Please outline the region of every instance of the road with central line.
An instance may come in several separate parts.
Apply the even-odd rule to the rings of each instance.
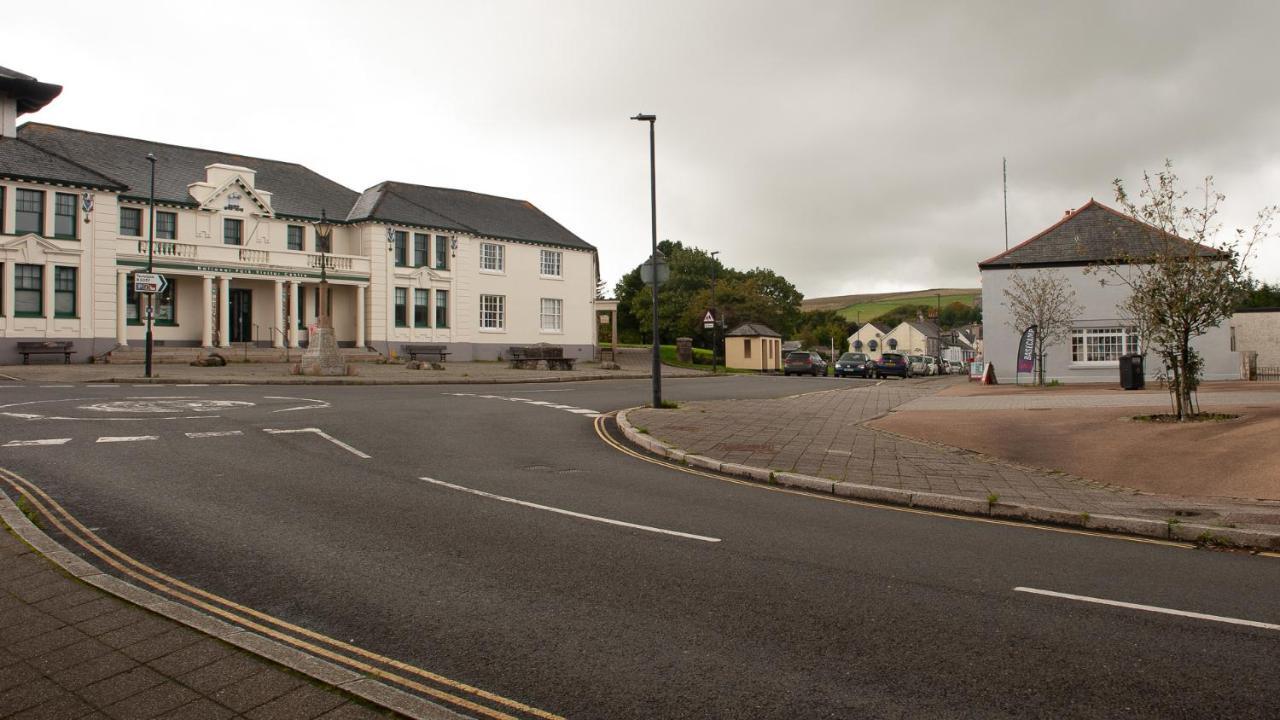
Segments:
[[[646,402],[647,380],[538,385],[349,387],[0,387],[0,465],[32,483],[92,534],[155,572],[333,641],[330,646],[396,661],[474,705],[441,704],[476,717],[688,718],[1045,717],[1280,717],[1280,559],[1214,552],[867,506],[689,473],[621,452],[597,435],[597,415]],[[773,397],[822,390],[874,392],[867,380],[733,377],[666,380],[664,396],[676,400]],[[104,562],[64,537],[63,542],[99,567]],[[600,417],[607,438],[613,421]]]

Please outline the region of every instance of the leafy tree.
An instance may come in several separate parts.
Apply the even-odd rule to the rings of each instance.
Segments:
[[[1060,272],[1041,270],[1030,276],[1024,276],[1016,272],[1009,277],[1010,287],[1003,290],[1004,300],[1002,304],[1010,310],[1010,319],[1005,323],[1019,335],[1032,325],[1039,327],[1035,337],[1036,385],[1045,384],[1045,348],[1066,340],[1070,337],[1072,322],[1084,309],[1076,302],[1075,290]]]
[[[805,348],[815,347],[828,348],[834,337],[837,355],[843,351],[845,342],[852,331],[848,322],[840,315],[838,310],[816,310],[802,313],[797,329],[796,335]]]
[[[770,270],[758,268],[745,272],[726,267],[704,250],[685,246],[679,242],[663,241],[659,245],[669,264],[670,280],[659,288],[659,334],[663,343],[670,343],[680,336],[692,337],[700,347],[711,347],[712,332],[701,327],[703,316],[710,306],[710,281],[713,266],[716,271],[716,302],[727,329],[746,321],[765,323],[785,336],[794,333],[800,317],[800,304],[803,297],[789,281]],[[630,331],[629,337],[640,339],[651,337],[652,290],[640,280],[640,267],[622,277],[617,287],[620,312],[620,332]]]
[[[1227,240],[1217,240],[1220,226],[1215,219],[1225,195],[1215,190],[1212,176],[1206,177],[1192,204],[1184,205],[1187,194],[1168,160],[1162,170],[1153,176],[1146,172],[1137,199],[1130,196],[1121,178],[1113,182],[1118,202],[1131,217],[1151,227],[1149,251],[1116,259],[1121,261],[1093,268],[1131,288],[1129,298],[1120,305],[1121,312],[1136,326],[1146,348],[1158,354],[1168,372],[1175,413],[1180,421],[1193,411],[1192,394],[1199,385],[1203,361],[1190,342],[1230,317],[1251,288],[1247,265],[1256,244],[1270,234],[1277,206],[1263,207],[1250,230],[1239,229]]]
[[[1250,286],[1240,307],[1245,308],[1267,308],[1280,307],[1280,284],[1260,283],[1251,279]]]
[[[939,326],[943,329],[952,329],[981,321],[981,311],[977,308],[959,301],[956,301],[942,307],[938,320]]]

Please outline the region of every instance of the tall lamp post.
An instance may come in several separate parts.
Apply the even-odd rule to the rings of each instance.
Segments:
[[[651,206],[652,247],[650,261],[653,265],[654,274],[652,288],[652,324],[653,328],[652,347],[652,407],[657,408],[661,407],[661,386],[659,334],[657,260],[656,201],[656,161],[654,139],[654,130],[656,115],[642,113],[630,118],[637,121],[648,122],[650,127]]]
[[[147,273],[151,275],[154,271],[153,258],[154,254],[155,224],[155,172],[157,159],[152,153],[148,153],[146,157],[150,164],[149,218],[148,227],[148,254]],[[145,377],[149,379],[153,377],[153,319],[155,299],[155,294],[149,294],[147,299],[146,318],[145,353]]]
[[[713,374],[717,374],[718,347],[718,343],[720,319],[715,299],[716,276],[717,270],[717,262],[716,257],[720,251],[713,251],[709,253],[712,260],[710,293],[712,318],[713,322]]]

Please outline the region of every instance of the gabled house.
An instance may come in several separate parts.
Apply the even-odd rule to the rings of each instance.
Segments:
[[[1059,273],[1074,290],[1077,303],[1084,308],[1072,322],[1071,338],[1046,349],[1046,379],[1064,382],[1118,382],[1120,355],[1145,353],[1137,333],[1122,317],[1118,308],[1128,297],[1129,287],[1105,273],[1086,275],[1086,268],[1097,265],[1124,266],[1124,258],[1148,257],[1171,236],[1091,199],[1086,205],[1069,212],[1056,223],[1013,248],[978,263],[984,299],[982,344],[984,361],[994,364],[999,382],[1014,382],[1019,339],[1024,328],[1012,328],[1004,292],[1015,275],[1049,271]],[[1231,347],[1229,329],[1219,326],[1191,342],[1204,358],[1204,380],[1232,379],[1239,376],[1239,359]],[[1149,378],[1159,371],[1155,357],[1146,357],[1146,373]],[[1190,249],[1207,257],[1217,252],[1211,248],[1198,245]]]
[[[850,351],[863,353],[867,355],[869,359],[878,360],[882,352],[886,350],[884,343],[885,338],[892,329],[888,324],[872,321],[866,323],[849,336],[847,340]]]
[[[941,350],[941,332],[938,326],[931,321],[922,319],[904,321],[890,331],[885,337],[885,350],[910,355],[928,355],[936,357],[940,356]]]
[[[764,372],[780,370],[783,362],[781,335],[764,324],[758,323],[744,323],[725,334],[725,366],[729,368],[755,370]]]

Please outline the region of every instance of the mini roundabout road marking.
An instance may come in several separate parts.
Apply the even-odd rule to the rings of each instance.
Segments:
[[[246,400],[218,399],[185,395],[181,396],[130,396],[123,399],[83,398],[67,398],[27,401],[0,405],[0,416],[24,420],[134,421],[151,420],[206,419],[222,417],[222,413],[244,410],[264,405],[287,405],[269,410],[274,413],[322,409],[332,407],[328,401],[306,398],[283,396],[264,396],[261,400],[270,402],[262,403]]]

